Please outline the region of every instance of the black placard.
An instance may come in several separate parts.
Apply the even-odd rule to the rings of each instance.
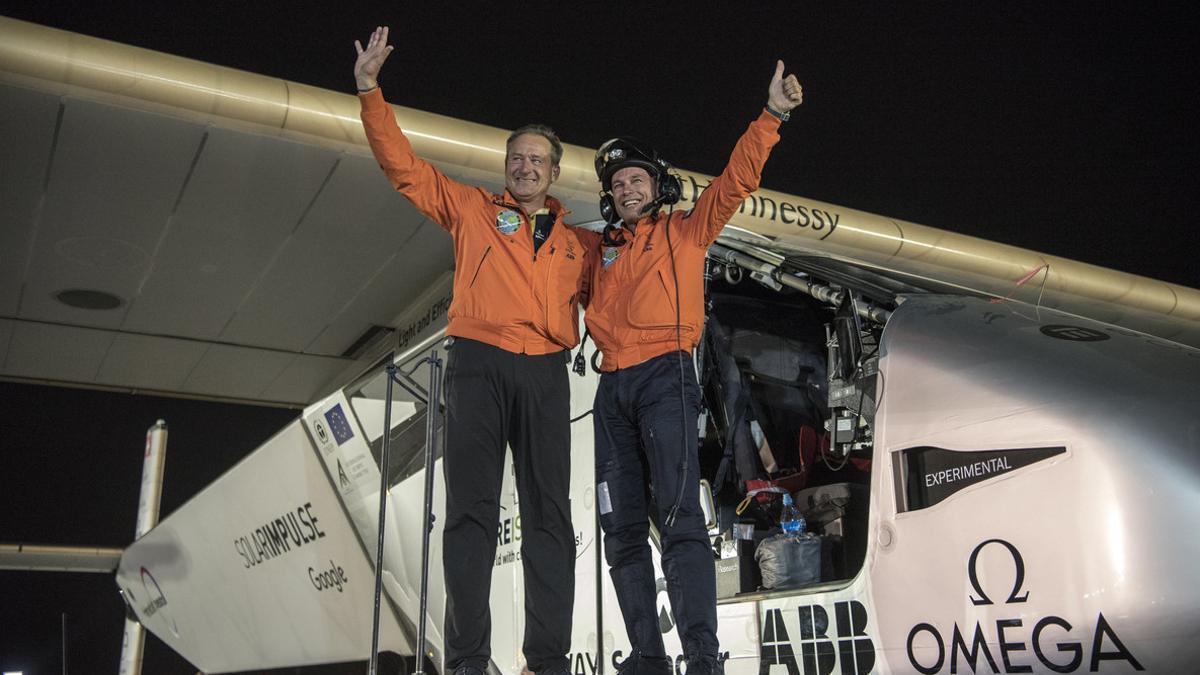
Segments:
[[[905,512],[929,507],[942,501],[966,487],[1063,453],[1067,450],[1063,446],[990,450],[984,451],[958,451],[928,446],[920,446],[900,451],[900,462],[907,470]]]

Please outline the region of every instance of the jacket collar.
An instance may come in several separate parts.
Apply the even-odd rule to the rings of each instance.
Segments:
[[[558,221],[566,217],[571,211],[565,208],[563,204],[553,196],[547,195],[545,199],[545,206]],[[495,196],[492,203],[525,212],[507,189],[502,194]]]
[[[654,213],[641,216],[632,226],[621,220],[620,226],[630,232],[635,234],[637,230],[643,228],[652,229],[662,220],[666,218],[667,214],[663,213],[661,208]]]

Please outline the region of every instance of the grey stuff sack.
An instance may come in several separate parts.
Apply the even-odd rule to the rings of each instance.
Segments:
[[[782,533],[763,540],[754,554],[762,576],[762,587],[767,590],[792,588],[819,582],[821,577],[821,541],[819,537],[812,536],[793,538]]]

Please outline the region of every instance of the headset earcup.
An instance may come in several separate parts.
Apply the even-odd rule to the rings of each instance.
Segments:
[[[681,199],[682,193],[682,184],[679,175],[667,173],[661,182],[660,189],[660,196],[663,204],[669,205],[678,203]]]
[[[599,205],[600,215],[605,222],[610,224],[615,223],[618,219],[614,202],[610,194],[605,193],[600,196]]]

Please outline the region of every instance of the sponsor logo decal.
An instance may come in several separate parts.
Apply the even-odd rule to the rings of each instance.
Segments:
[[[521,542],[521,519],[519,514],[513,517],[504,518],[498,523],[497,534],[498,545],[501,546]]]
[[[161,588],[149,570],[143,566],[140,570],[140,576],[147,600],[140,608],[143,615],[148,619],[157,615],[169,629],[176,638],[181,637],[176,623],[166,610],[168,603],[167,599]],[[126,589],[132,599],[137,602],[132,592]]]
[[[990,621],[985,625],[977,621],[968,639],[956,621],[953,625],[948,640],[933,623],[921,622],[912,627],[907,638],[906,651],[910,665],[917,671],[927,675],[940,672],[949,660],[950,673],[959,672],[961,658],[963,671],[1001,673],[1034,673],[1034,660],[1039,668],[1061,673],[1077,672],[1088,656],[1088,672],[1099,672],[1102,661],[1121,661],[1139,672],[1145,669],[1120,639],[1102,613],[1097,615],[1090,642],[1063,638],[1075,627],[1066,619],[1059,616],[1032,617],[1027,609],[1016,607],[1013,611],[1019,618],[996,619],[994,632]],[[1000,539],[988,539],[976,546],[966,561],[968,576],[973,592],[967,596],[974,606],[995,605],[994,599],[1005,597],[1004,605],[1020,605],[1028,601],[1031,591],[1022,592],[1026,568],[1019,550],[1010,542]],[[980,580],[990,578],[1006,579],[1005,574],[997,574],[996,566],[1011,564],[1014,580],[1011,588],[1006,584],[986,591]],[[992,562],[984,574],[980,574],[981,560],[985,557]],[[990,552],[986,557],[980,554],[986,549]]]
[[[743,200],[738,212],[803,229],[807,229],[824,239],[832,235],[839,225],[841,215],[834,211],[819,208],[801,203],[779,202],[764,195],[752,194]],[[688,176],[683,184],[683,200],[695,203],[703,192],[711,184],[697,182],[695,178]]]
[[[1049,337],[1063,340],[1081,342],[1092,342],[1108,340],[1111,336],[1103,332],[1089,328],[1077,326],[1065,325],[1045,325],[1040,327],[1041,333]]]
[[[347,490],[353,486],[339,458],[336,461],[339,485],[343,491]]]
[[[348,584],[348,578],[343,568],[330,559],[328,568],[323,568],[319,571],[312,567],[308,567],[308,576],[311,583],[318,592],[336,589],[338,593],[342,593],[344,586]]]
[[[324,424],[319,420],[314,421],[314,429],[319,441],[324,445],[328,445],[330,441],[329,436]]]
[[[1065,446],[977,451],[956,451],[930,446],[903,449],[896,457],[906,471],[905,500],[900,512],[919,510],[935,505],[967,487],[1066,452]]]
[[[516,516],[501,517],[497,525],[497,546],[494,567],[499,567],[519,561],[523,558],[520,546],[522,540],[521,517],[518,512]],[[576,559],[582,557],[590,544],[590,540],[585,542],[583,532],[578,530],[574,535],[576,550]],[[507,511],[507,507],[501,506],[501,511]]]
[[[521,560],[521,551],[519,545],[521,541],[521,518],[519,513],[514,516],[501,518],[498,522],[497,529],[497,550],[493,565],[497,567]],[[507,507],[501,506],[501,509],[506,511]]]
[[[428,307],[425,313],[413,321],[399,332],[398,347],[402,349],[410,343],[414,337],[427,328],[435,321],[446,313],[451,303],[451,295],[447,294],[441,297]]]
[[[264,563],[326,536],[319,526],[317,517],[311,513],[312,503],[305,504],[290,510],[248,533],[239,537],[234,540],[235,551],[243,558],[243,567],[247,569]]]
[[[1028,600],[1029,593],[1020,594],[1024,579],[1025,571],[1023,560],[1018,550],[1009,542],[999,539],[990,539],[979,544],[972,552],[968,561],[969,579],[973,589],[980,598],[970,597],[973,605],[980,606],[994,604],[989,596],[983,591],[979,581],[978,570],[978,560],[980,552],[989,544],[997,544],[1003,546],[1012,556],[1015,574],[1014,585],[1005,603],[1022,603]]]
[[[873,641],[866,633],[868,615],[865,606],[857,600],[834,602],[832,635],[829,612],[825,606],[817,604],[799,606],[793,618],[792,610],[768,609],[763,615],[759,675],[771,675],[773,665],[785,667],[788,675],[830,675],[838,663],[843,675],[865,675],[874,669],[876,657]]]
[[[576,652],[567,654],[569,664],[569,668],[571,675],[596,675],[599,663],[599,656],[591,652]]]
[[[334,405],[331,409],[325,412],[324,416],[335,439],[339,447],[354,436],[353,432],[343,411],[339,403]]]
[[[496,217],[496,226],[497,230],[506,235],[511,235],[519,229],[521,223],[520,216],[512,210],[505,209],[499,212]]]

